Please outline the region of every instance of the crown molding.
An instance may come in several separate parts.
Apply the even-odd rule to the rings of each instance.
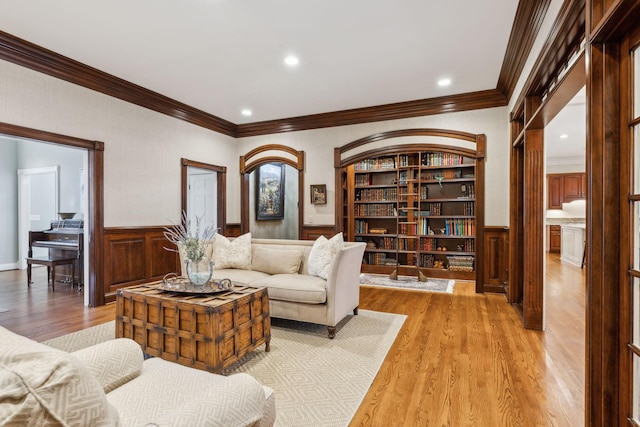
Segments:
[[[497,89],[504,94],[509,102],[517,83],[545,17],[551,0],[529,1],[520,0],[519,3],[506,50],[497,85]]]
[[[374,122],[506,106],[508,101],[502,90],[492,89],[455,95],[375,106],[238,125],[112,75],[91,67],[7,33],[0,31],[0,58],[16,64],[102,93],[232,137],[245,137],[340,126]]]
[[[572,53],[580,51],[580,46],[585,37],[586,22],[585,5],[585,0],[566,0],[557,16],[540,53],[531,71],[515,104],[515,108],[511,115],[515,118],[522,114],[522,107],[526,96],[541,96],[549,88],[550,84],[558,78],[559,70],[568,66],[568,61]]]
[[[235,124],[132,83],[91,67],[7,33],[0,31],[0,58],[13,63],[105,94],[214,131],[234,137],[237,129]]]
[[[366,123],[431,115],[505,106],[507,102],[503,94],[495,89],[413,101],[325,113],[277,120],[258,122],[238,125],[237,137],[245,137],[288,132]]]

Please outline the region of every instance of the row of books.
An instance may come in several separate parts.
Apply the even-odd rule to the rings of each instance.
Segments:
[[[385,204],[356,204],[354,207],[354,216],[396,216],[397,212],[394,204],[387,203]]]
[[[376,188],[374,189],[357,189],[355,193],[355,197],[356,201],[395,201],[398,196],[398,192],[397,188]]]
[[[365,234],[369,232],[369,225],[366,221],[362,220],[355,220],[355,233],[360,234]]]
[[[396,260],[392,258],[387,258],[385,253],[366,253],[364,259],[365,263],[373,265],[396,265]]]
[[[445,219],[445,235],[462,236],[471,236],[475,235],[475,220],[471,218],[466,218],[462,219]]]
[[[359,175],[355,175],[355,185],[358,186],[364,186],[371,185],[371,175],[369,174],[357,174]]]
[[[474,271],[474,256],[447,256],[448,266],[449,271],[457,271],[470,272]]]
[[[465,197],[474,198],[475,196],[475,185],[473,184],[464,184],[462,185],[461,186],[461,191],[463,196]]]
[[[436,152],[438,153],[422,153],[421,157],[421,161],[422,165],[429,166],[440,166],[459,165],[463,164],[463,156],[450,153]]]
[[[421,216],[422,216],[424,212],[424,215],[434,215],[438,216],[442,214],[442,203],[428,203],[426,207],[427,211],[422,211],[420,212]]]
[[[409,155],[399,155],[399,166],[402,167],[413,166],[414,157]]]
[[[382,158],[368,159],[354,164],[354,170],[358,171],[392,169],[396,169],[395,157],[380,157]]]
[[[463,209],[464,215],[475,215],[475,203],[473,202],[464,202]]]

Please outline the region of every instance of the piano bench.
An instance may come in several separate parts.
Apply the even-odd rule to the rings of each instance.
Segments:
[[[51,283],[52,291],[54,291],[55,277],[56,277],[55,270],[58,265],[71,265],[72,270],[71,279],[71,286],[73,289],[73,283],[75,275],[75,267],[76,257],[26,257],[27,265],[27,271],[28,287],[32,282],[32,265],[34,264],[47,266],[47,280]]]

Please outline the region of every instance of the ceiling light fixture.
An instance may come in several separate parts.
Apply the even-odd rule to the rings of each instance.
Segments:
[[[295,66],[299,64],[299,60],[296,56],[290,55],[286,57],[284,61],[288,66]]]
[[[252,111],[249,109],[243,109],[241,112],[241,113],[243,116],[247,116],[247,117],[252,115]]]
[[[447,78],[443,78],[438,81],[438,85],[442,87],[449,86],[451,83],[451,79]]]
[[[561,134],[560,137],[562,139],[566,139],[568,138],[568,134]]]

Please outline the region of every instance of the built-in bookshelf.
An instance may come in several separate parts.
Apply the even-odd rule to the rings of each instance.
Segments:
[[[433,150],[379,156],[358,161],[343,169],[343,210],[344,230],[348,240],[365,242],[367,246],[365,251],[362,272],[390,273],[397,269],[400,274],[415,274],[416,267],[429,276],[469,279],[475,279],[476,247],[481,243],[476,241],[476,190],[480,184],[476,180],[476,159],[453,152]]]

